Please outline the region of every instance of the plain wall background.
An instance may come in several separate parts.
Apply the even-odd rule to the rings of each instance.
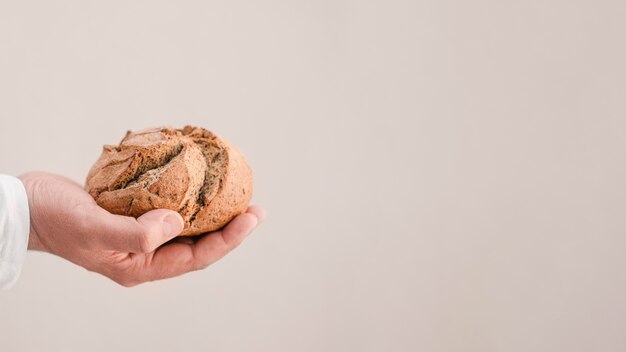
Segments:
[[[104,144],[117,143],[127,130],[164,125],[198,124],[225,136],[244,152],[256,173],[254,202],[267,207],[269,219],[237,250],[205,271],[127,289],[51,255],[30,252],[16,288],[0,294],[0,350],[5,351],[490,351],[626,351],[626,41],[626,4],[622,1],[533,0],[529,1],[317,1],[0,1],[0,172],[14,175],[37,169],[63,174],[81,182]]]

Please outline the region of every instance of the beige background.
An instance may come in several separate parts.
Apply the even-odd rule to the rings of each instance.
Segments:
[[[234,142],[248,157],[256,174],[254,202],[267,206],[269,220],[238,250],[205,271],[128,290],[49,254],[30,253],[16,288],[0,294],[0,350],[5,351],[577,351],[626,351],[626,68],[626,6],[623,1],[430,1],[4,1],[0,1],[0,172],[16,175],[35,168],[63,174],[82,181],[104,144],[117,142],[127,129],[191,123],[206,126]]]

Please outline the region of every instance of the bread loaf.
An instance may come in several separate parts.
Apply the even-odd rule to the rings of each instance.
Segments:
[[[134,132],[128,131],[118,146],[105,145],[100,157],[89,171],[86,182],[87,190],[100,206],[115,214],[137,217],[153,209],[162,208],[174,210],[180,213],[185,221],[185,226],[181,235],[186,236],[201,234],[219,229],[239,214],[245,211],[252,195],[252,172],[244,157],[236,148],[206,129],[186,125],[183,129],[165,128],[157,128]]]

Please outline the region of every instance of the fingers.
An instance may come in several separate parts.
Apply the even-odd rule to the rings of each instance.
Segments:
[[[174,241],[159,248],[151,255],[144,256],[146,262],[139,266],[140,282],[167,278],[181,275],[187,272],[205,268],[220,259],[239,245],[253,230],[265,216],[265,211],[259,207],[250,207],[247,212],[236,217],[222,230],[207,234],[194,243],[189,241]]]
[[[238,216],[229,223],[223,230],[208,234],[197,242],[194,247],[194,269],[200,269],[204,268],[220,259],[235,248],[249,235],[259,222],[259,218],[252,212],[248,212]]]
[[[90,217],[89,224],[92,228],[94,233],[97,235],[95,239],[102,249],[134,253],[150,253],[163,244],[179,234],[183,230],[184,222],[182,218],[177,212],[164,209],[159,209],[148,212],[136,219],[131,217],[116,215],[110,213],[103,209],[99,208]]]
[[[259,223],[261,223],[265,220],[266,216],[266,212],[265,209],[257,205],[252,205],[247,209],[247,213],[249,213],[254,214],[257,218]]]

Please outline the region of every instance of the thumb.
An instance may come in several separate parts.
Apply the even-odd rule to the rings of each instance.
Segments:
[[[153,251],[161,245],[179,234],[184,229],[184,221],[180,214],[174,211],[165,209],[158,209],[147,212],[136,219],[132,217],[112,214],[101,208],[93,222],[96,227],[96,232],[98,235],[99,241],[105,249],[127,252],[138,253],[148,253]]]

